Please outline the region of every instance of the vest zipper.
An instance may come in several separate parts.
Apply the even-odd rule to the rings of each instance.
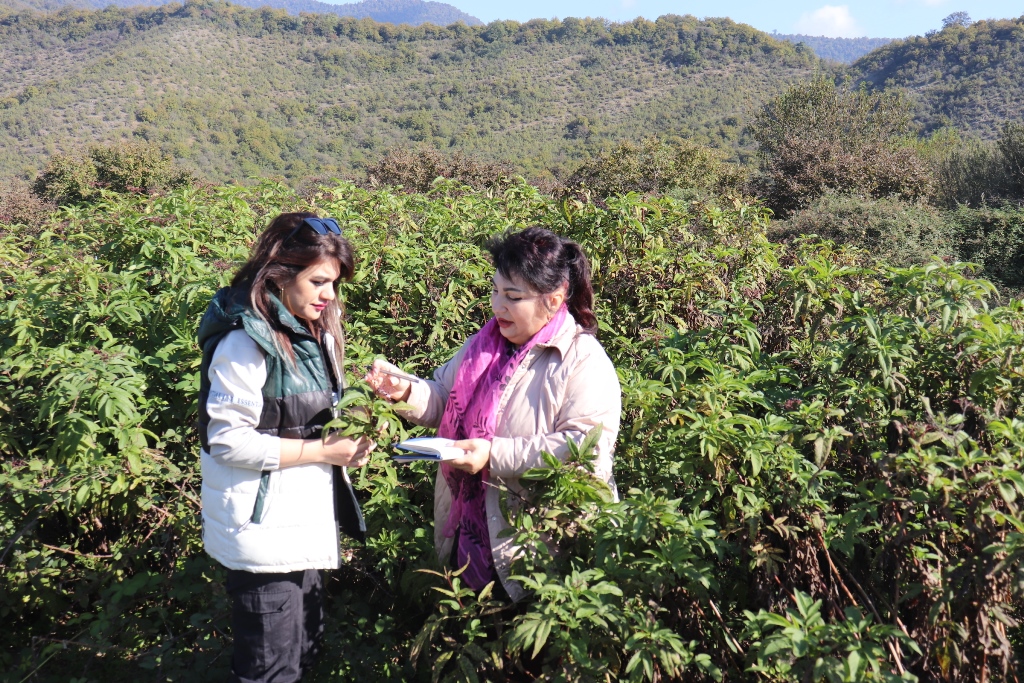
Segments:
[[[270,471],[262,471],[261,476],[260,483],[254,507],[252,516],[250,520],[251,523],[260,524],[263,518],[266,498],[269,489]]]

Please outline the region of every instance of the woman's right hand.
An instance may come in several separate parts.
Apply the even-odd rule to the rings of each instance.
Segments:
[[[346,467],[360,467],[366,464],[370,454],[376,446],[376,442],[364,436],[354,439],[337,435],[329,435],[323,444],[325,458],[330,464]]]
[[[411,389],[411,381],[387,374],[381,371],[404,373],[400,368],[382,359],[376,359],[367,373],[364,379],[375,391],[379,395],[395,402],[407,400]]]

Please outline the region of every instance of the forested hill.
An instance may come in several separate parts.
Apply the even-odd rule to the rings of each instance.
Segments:
[[[1000,122],[1010,119],[1020,120],[1024,109],[1024,16],[1016,19],[979,21],[969,26],[953,25],[925,36],[896,41],[864,57],[853,65],[852,72],[856,79],[876,87],[896,86],[907,89],[915,101],[918,120],[926,130],[948,125],[993,137]]]
[[[820,58],[845,64],[849,64],[894,40],[890,38],[836,38],[821,36],[813,36],[798,34],[782,34],[774,32],[770,34],[773,38],[794,43],[803,43],[812,50]]]
[[[235,0],[235,4],[255,8],[267,6],[278,9],[283,9],[295,16],[301,12],[328,13],[357,18],[370,18],[380,22],[418,25],[426,22],[444,26],[461,21],[469,25],[482,25],[481,21],[449,4],[420,0],[365,0],[353,3],[335,4],[313,0]],[[5,7],[16,11],[29,10],[52,11],[64,8],[91,9],[102,9],[110,6],[127,7],[139,5],[158,6],[167,4],[174,0],[0,0],[0,11]]]
[[[513,160],[524,172],[541,178],[546,169],[563,169],[585,154],[611,142],[654,134],[682,134],[749,156],[754,144],[743,135],[745,117],[768,97],[826,67],[809,51],[730,20],[672,16],[612,25],[599,20],[495,22],[485,27],[398,26],[327,15],[290,16],[279,10],[255,10],[219,3],[189,4],[164,7],[10,14],[0,18],[0,67],[7,76],[0,81],[0,176],[15,173],[32,176],[52,153],[85,144],[129,137],[150,140],[213,181],[276,173],[291,178],[351,171],[392,146],[420,144],[462,151],[484,159]]]

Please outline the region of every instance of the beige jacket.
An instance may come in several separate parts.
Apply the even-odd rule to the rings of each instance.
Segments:
[[[603,425],[595,474],[615,488],[612,472],[614,444],[618,433],[621,408],[621,391],[615,368],[597,339],[583,332],[570,315],[549,343],[533,347],[505,387],[499,401],[495,434],[490,451],[489,480],[492,484],[503,484],[516,493],[524,493],[518,477],[528,469],[543,466],[542,450],[564,460],[568,454],[567,440],[571,438],[578,444],[595,425]],[[403,414],[412,422],[429,427],[439,427],[447,398],[468,345],[468,340],[451,360],[435,371],[433,380],[413,383],[408,402],[414,409]],[[509,525],[500,508],[498,486],[490,486],[486,492],[485,502],[493,560],[503,585],[514,601],[524,596],[522,585],[508,579],[511,563],[517,550],[511,538],[499,536]],[[451,494],[443,476],[439,470],[436,478],[434,510],[436,550],[442,562],[448,562],[454,540],[444,536],[443,531],[451,506]],[[514,510],[516,496],[507,496],[508,507]]]

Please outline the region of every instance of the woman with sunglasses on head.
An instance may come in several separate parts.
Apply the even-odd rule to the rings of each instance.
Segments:
[[[498,483],[519,495],[508,496],[509,507],[530,494],[528,483],[519,479],[526,470],[543,466],[543,451],[565,460],[570,439],[579,443],[591,429],[601,426],[594,472],[616,491],[612,473],[612,456],[621,407],[620,387],[615,369],[595,336],[597,330],[589,265],[579,245],[542,228],[534,227],[493,240],[487,246],[495,266],[491,304],[494,317],[427,381],[412,381],[395,376],[396,366],[376,360],[366,379],[381,395],[413,406],[404,415],[416,424],[439,428],[437,435],[457,440],[454,445],[466,451],[463,457],[441,463],[435,486],[435,545],[441,560],[457,567],[468,566],[461,578],[477,591],[493,580],[515,601],[525,595],[522,586],[508,579],[516,549],[511,538],[502,533],[509,525],[500,504]]]
[[[233,601],[232,625],[235,644],[231,680],[244,683],[284,683],[299,680],[319,648],[323,627],[323,593],[321,571],[340,565],[339,528],[361,540],[366,527],[344,468],[364,464],[375,443],[367,439],[321,438],[322,428],[334,418],[340,393],[344,390],[342,312],[337,296],[338,283],[350,280],[354,271],[353,254],[336,221],[305,213],[286,213],[272,220],[229,286],[217,292],[203,317],[198,333],[202,354],[198,429],[201,441],[203,538],[206,551],[228,570],[226,588]]]

